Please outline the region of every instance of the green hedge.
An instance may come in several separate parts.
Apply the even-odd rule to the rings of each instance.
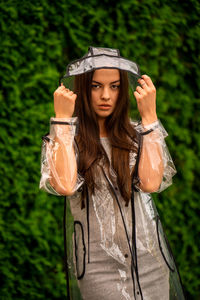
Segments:
[[[198,242],[200,230],[198,219],[199,213],[199,187],[198,178],[200,167],[200,141],[199,130],[200,126],[199,107],[199,91],[200,73],[198,45],[200,37],[199,19],[200,15],[200,5],[198,0],[179,1],[175,0],[155,0],[99,1],[89,0],[84,3],[75,0],[7,1],[0,2],[0,20],[1,32],[0,55],[0,80],[2,88],[0,94],[0,151],[1,155],[0,166],[1,183],[0,232],[0,242],[1,298],[6,300],[15,299],[63,299],[66,294],[65,279],[63,269],[63,234],[62,230],[63,198],[50,195],[38,190],[40,175],[40,160],[41,138],[49,129],[49,119],[53,114],[53,93],[57,86],[59,77],[63,75],[68,62],[81,56],[86,52],[89,45],[119,48],[122,55],[137,62],[141,67],[141,71],[151,76],[157,88],[157,108],[159,117],[169,133],[167,142],[178,172],[174,179],[174,184],[160,195],[154,195],[160,214],[178,264],[187,295],[189,299],[200,299],[200,274]],[[132,116],[136,116],[136,105],[133,104]]]

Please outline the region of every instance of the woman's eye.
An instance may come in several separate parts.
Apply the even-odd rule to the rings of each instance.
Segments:
[[[111,85],[112,89],[117,89],[121,86],[119,85],[112,85],[112,87]]]
[[[94,84],[92,84],[92,88],[95,89],[99,89],[100,87],[100,85]]]

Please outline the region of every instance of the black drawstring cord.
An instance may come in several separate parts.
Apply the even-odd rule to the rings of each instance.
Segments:
[[[89,225],[90,227],[89,220],[89,195],[88,188],[86,185],[85,189],[86,187],[86,208],[87,212],[86,210],[87,218],[87,225],[88,241],[88,263],[90,263],[90,230]]]
[[[143,298],[142,292],[139,279],[138,265],[137,260],[137,254],[136,237],[136,229],[135,214],[135,210],[134,193],[134,185],[132,182],[131,204],[132,218],[132,250],[135,260],[135,271],[138,285],[141,297],[142,300]]]
[[[176,268],[177,273],[179,278],[181,287],[182,287],[183,295],[185,298],[186,300],[186,294],[184,286],[183,286],[181,278],[178,267],[176,264],[176,261],[174,257],[168,240],[166,234],[165,236],[164,228],[163,230],[164,236],[167,246],[169,253],[170,254],[173,261],[175,268],[174,268],[172,268],[165,257],[161,244],[161,240],[160,242],[158,223],[160,220],[159,214],[158,216],[157,214],[156,221],[156,226],[158,241],[159,246],[161,254],[162,254],[163,258],[165,261],[167,265],[171,272],[175,272],[175,269]]]
[[[66,223],[66,212],[67,214],[66,207],[66,203],[67,199],[68,198],[64,197],[64,211],[63,222],[64,244],[64,262],[66,277],[67,296],[67,300],[70,300],[70,296],[69,281],[69,275],[68,264],[67,247],[67,236],[66,232],[67,228]]]
[[[84,237],[84,233],[83,226],[81,222],[77,220],[75,220],[74,223],[74,241],[75,255],[76,265],[77,275],[77,279],[79,280],[83,278],[85,273],[85,263],[86,249]],[[80,227],[81,231],[82,241],[83,257],[83,269],[81,273],[79,273],[79,268],[77,267],[79,264],[79,259],[77,253],[78,249],[77,244],[76,228],[77,226]]]
[[[152,129],[145,132],[140,134],[141,133],[136,132],[138,141],[138,151],[136,159],[135,167],[132,178],[131,193],[131,202],[132,222],[132,251],[134,256],[135,262],[135,271],[139,289],[141,296],[142,300],[143,298],[143,297],[139,279],[138,265],[137,260],[137,255],[136,236],[135,208],[134,193],[135,190],[137,192],[138,190],[135,185],[139,183],[140,181],[138,174],[139,163],[142,150],[143,140],[143,135],[145,135],[153,131]]]

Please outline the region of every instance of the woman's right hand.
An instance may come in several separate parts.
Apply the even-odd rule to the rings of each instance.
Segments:
[[[71,118],[73,115],[75,107],[75,103],[77,96],[77,95],[68,89],[61,83],[61,86],[60,86],[55,90],[54,95],[54,109],[56,117],[57,118]]]

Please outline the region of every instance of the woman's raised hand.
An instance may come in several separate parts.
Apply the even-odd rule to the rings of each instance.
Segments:
[[[138,79],[138,83],[141,85],[136,87],[136,91],[134,93],[135,98],[136,98],[138,109],[142,119],[142,123],[143,125],[147,125],[156,121],[157,120],[156,107],[156,89],[150,77],[146,75],[142,75],[140,79]]]
[[[54,95],[54,109],[56,117],[57,118],[70,118],[73,116],[75,105],[75,103],[77,96],[73,91],[71,91],[64,86],[62,82],[61,85],[55,90]]]

